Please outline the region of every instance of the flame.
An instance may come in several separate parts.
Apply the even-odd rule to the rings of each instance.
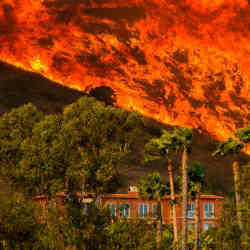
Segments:
[[[86,91],[102,85],[109,86],[116,92],[118,106],[131,110],[135,110],[144,115],[168,124],[188,127],[206,131],[220,140],[233,136],[233,131],[249,122],[250,97],[249,93],[250,65],[250,5],[247,0],[125,0],[92,0],[86,1],[64,0],[2,0],[0,4],[0,60],[7,62],[27,70],[37,72],[54,81],[72,88]]]

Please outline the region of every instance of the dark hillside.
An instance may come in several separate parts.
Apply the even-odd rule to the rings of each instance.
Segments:
[[[84,93],[67,88],[57,84],[37,74],[26,72],[9,65],[0,62],[0,115],[11,110],[11,109],[22,105],[26,103],[30,102],[46,113],[53,113],[61,111],[64,106],[73,102],[83,95]],[[232,174],[232,167],[231,169],[232,160],[230,157],[220,158],[221,157],[216,158],[212,157],[211,154],[215,148],[216,142],[207,135],[194,132],[193,147],[190,157],[190,163],[196,160],[206,167],[207,178],[212,192],[217,193],[222,193],[229,192],[233,189]],[[127,184],[134,184],[137,179],[149,172],[155,171],[159,171],[162,175],[164,179],[168,178],[167,168],[165,162],[157,161],[152,164],[143,167],[138,164],[138,156],[136,152],[131,157],[129,167],[120,169],[121,176],[123,177],[124,186],[123,190],[125,190]],[[142,146],[148,136],[157,135],[160,128],[165,126],[152,120],[149,120],[145,125],[145,131],[142,131],[142,137],[138,139],[138,145]],[[104,92],[93,91],[92,95],[98,95],[105,96],[107,89]],[[250,158],[245,155],[238,156],[243,162]]]
[[[73,102],[83,95],[83,93],[75,90],[64,87],[49,80],[38,74],[28,72],[15,68],[15,67],[2,62],[0,62],[0,115],[8,111],[13,108],[23,105],[29,102],[35,104],[38,108],[46,113],[52,113],[60,111],[62,107]]]

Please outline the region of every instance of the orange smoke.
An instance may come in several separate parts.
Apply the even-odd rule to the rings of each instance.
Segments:
[[[40,73],[50,79],[69,87],[87,91],[98,86],[110,86],[116,93],[118,106],[135,110],[143,114],[168,124],[190,127],[206,131],[220,140],[233,135],[233,131],[249,122],[250,97],[249,93],[250,67],[250,4],[245,0],[126,0],[89,0],[85,1],[67,0],[2,0],[0,4],[0,60],[10,63],[24,69]]]

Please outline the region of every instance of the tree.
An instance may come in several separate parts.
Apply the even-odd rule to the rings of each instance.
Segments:
[[[1,175],[4,176],[12,181],[12,183],[15,183],[15,179],[16,171],[18,171],[17,166],[22,157],[21,145],[23,141],[30,136],[31,136],[34,125],[41,120],[44,116],[42,112],[38,111],[36,107],[31,104],[27,104],[23,106],[15,109],[14,109],[0,117],[0,167]]]
[[[141,123],[141,118],[135,113],[104,105],[93,98],[83,97],[76,102],[66,107],[62,114],[44,116],[32,106],[24,107],[1,118],[0,125],[3,129],[0,136],[2,144],[0,147],[2,168],[0,173],[10,176],[11,182],[15,187],[20,188],[29,196],[44,195],[46,199],[47,214],[46,219],[46,230],[41,244],[46,247],[48,237],[59,243],[62,236],[60,219],[55,215],[59,212],[54,210],[55,216],[51,215],[49,207],[53,206],[59,192],[64,192],[66,196],[65,205],[70,212],[67,216],[75,222],[84,210],[83,205],[76,193],[84,191],[94,193],[93,198],[97,198],[102,194],[108,192],[114,192],[119,184],[119,177],[117,169],[122,163],[124,158],[133,147],[133,142],[136,137],[137,129]],[[5,163],[13,158],[12,167],[6,168]],[[76,231],[70,236],[75,237],[80,233],[76,223]],[[6,147],[5,142],[13,146],[13,150]]]
[[[177,143],[182,150],[182,193],[183,197],[182,202],[182,214],[183,218],[182,229],[182,249],[184,250],[186,249],[187,235],[187,212],[188,192],[188,178],[187,171],[188,167],[187,163],[188,157],[188,153],[191,147],[192,131],[188,129],[184,128],[178,128],[180,129],[176,130],[175,136]]]
[[[175,131],[169,132],[163,130],[161,137],[152,139],[149,143],[145,146],[146,160],[152,160],[157,159],[161,156],[164,156],[171,160],[170,154],[174,152],[182,152],[182,198],[183,196],[182,203],[183,222],[182,225],[182,246],[184,250],[186,248],[187,236],[187,192],[188,185],[187,176],[187,163],[188,153],[191,149],[192,131],[186,128],[177,128],[173,130]],[[174,226],[175,234],[174,232],[175,237],[175,241],[177,241],[177,231],[176,220],[177,219],[173,218]],[[174,192],[172,189],[171,194],[172,200],[173,202]],[[167,164],[170,166],[170,175],[172,177],[171,164]],[[173,216],[174,214],[175,206],[173,206]]]
[[[228,197],[226,197],[224,203],[220,220],[219,219],[220,226],[218,227],[211,228],[205,232],[202,233],[202,239],[201,237],[200,247],[203,249],[224,249],[237,250],[239,249],[246,250],[250,248],[242,248],[241,241],[240,243],[241,233],[237,222],[237,218],[235,214],[235,203]]]
[[[38,207],[26,199],[22,194],[18,193],[12,193],[7,196],[0,193],[0,247],[2,242],[3,249],[32,249],[35,243],[38,243],[39,237],[38,237],[44,228],[40,221],[40,212]]]
[[[157,243],[159,247],[162,237],[162,224],[161,203],[161,198],[165,195],[167,191],[167,187],[163,183],[161,179],[160,174],[156,172],[155,172],[143,178],[139,179],[137,185],[139,192],[140,197],[147,200],[157,200],[158,204],[157,206],[158,210],[158,218],[159,222],[158,224],[159,226],[157,232]]]
[[[190,198],[195,198],[195,250],[197,250],[199,249],[200,237],[200,195],[201,189],[205,182],[205,174],[204,167],[197,162],[194,162],[193,167],[188,169],[189,185],[191,186],[189,189],[192,197]]]
[[[140,126],[141,118],[135,113],[123,110],[110,106],[106,106],[102,103],[96,102],[94,98],[81,98],[79,101],[67,107],[64,111],[63,116],[66,123],[68,137],[72,138],[76,138],[74,147],[78,149],[82,159],[81,163],[84,170],[83,173],[83,183],[85,191],[94,192],[98,196],[106,192],[112,192],[116,189],[118,177],[117,172],[117,168],[121,163],[124,157],[131,151],[136,132],[136,128]]]
[[[105,192],[111,192],[115,190],[118,184],[118,177],[117,168],[121,163],[123,158],[131,149],[131,145],[133,144],[135,129],[141,122],[141,118],[135,113],[126,111],[110,106],[106,106],[92,98],[83,97],[76,102],[70,105],[65,108],[63,114],[51,115],[44,116],[31,105],[26,106],[3,116],[0,121],[0,125],[2,129],[0,138],[2,143],[0,150],[2,158],[5,162],[13,158],[15,161],[12,168],[2,168],[2,172],[11,177],[15,185],[22,188],[30,194],[44,194],[50,199],[55,196],[57,192],[64,191],[73,198],[74,194],[78,191],[82,191],[84,185],[85,191],[94,192],[97,196]],[[18,153],[18,157],[14,155]]]
[[[244,224],[245,232],[242,236],[238,223],[238,222],[236,205],[234,199],[231,195],[227,195],[224,202],[219,221],[220,226],[218,227],[211,228],[205,232],[202,233],[200,243],[200,248],[205,249],[226,249],[239,250],[237,249],[247,250],[249,249],[250,225],[250,210],[249,206],[250,202],[250,161],[247,164],[243,166],[242,171],[240,185],[240,189],[242,197],[241,208],[242,216],[242,220]]]
[[[170,187],[171,201],[172,201],[171,205],[173,222],[174,236],[174,241],[177,246],[178,241],[177,220],[176,216],[175,195],[173,173],[171,154],[174,150],[175,152],[175,147],[173,143],[172,136],[170,132],[164,130],[161,132],[163,132],[160,138],[154,138],[149,141],[145,146],[144,150],[145,154],[145,160],[146,162],[154,160],[163,158],[167,159],[168,163],[168,168]]]
[[[249,143],[250,141],[250,125],[246,125],[246,126],[242,128],[237,130],[236,132],[236,136],[243,142],[245,143]]]
[[[243,169],[241,176],[240,188],[242,196],[241,210],[242,212],[242,220],[245,227],[245,235],[243,235],[242,240],[242,248],[245,249],[249,248],[250,241],[249,243],[250,235],[250,205],[249,207],[250,201],[250,161],[245,165],[244,165],[242,169]]]
[[[229,154],[233,155],[234,160],[233,161],[233,166],[232,164],[233,170],[234,182],[235,196],[237,211],[238,224],[242,233],[244,233],[244,231],[241,212],[240,208],[241,204],[241,200],[239,187],[240,183],[239,164],[237,160],[235,158],[236,154],[239,153],[244,146],[244,144],[240,141],[233,140],[232,138],[227,139],[229,140],[219,143],[219,144],[216,151],[212,154],[213,156],[218,155],[224,156]],[[250,131],[249,126],[239,130],[235,133],[235,135],[240,137],[244,142],[249,142],[250,140]]]
[[[107,227],[108,240],[108,244],[106,248],[102,248],[107,250],[112,249],[116,249],[125,250],[130,249],[141,250],[156,249],[155,236],[156,232],[155,231],[155,227],[153,223],[148,223],[147,221],[138,219],[139,220],[128,221],[130,220],[121,220],[117,219]]]

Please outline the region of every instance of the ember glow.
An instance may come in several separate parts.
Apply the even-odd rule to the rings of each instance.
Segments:
[[[87,91],[99,86],[109,86],[115,91],[118,106],[135,111],[168,124],[190,127],[206,131],[218,139],[224,139],[233,135],[233,131],[249,122],[250,95],[249,91],[250,71],[250,1],[243,0],[99,0],[0,0],[0,60],[10,63],[23,69],[40,73],[50,79],[69,87]]]

